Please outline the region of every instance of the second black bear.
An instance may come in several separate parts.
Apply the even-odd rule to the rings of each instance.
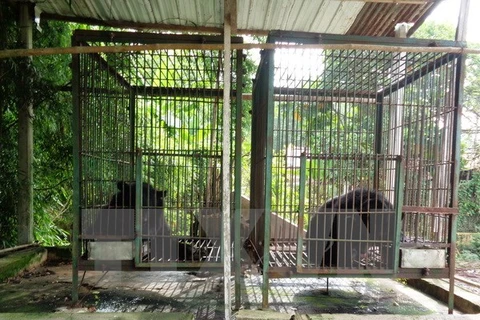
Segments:
[[[336,266],[349,267],[353,266],[352,262],[358,259],[364,249],[360,247],[365,244],[354,240],[363,240],[369,237],[373,227],[371,217],[373,212],[382,210],[393,217],[394,212],[392,203],[381,194],[374,190],[370,189],[359,188],[351,191],[345,194],[334,198],[328,201],[314,212],[307,228],[307,252],[310,263],[316,266],[327,267],[332,267]],[[384,219],[381,221],[388,221],[392,225],[387,226],[383,226],[393,237],[393,223],[394,219]],[[379,215],[375,217],[386,218]]]

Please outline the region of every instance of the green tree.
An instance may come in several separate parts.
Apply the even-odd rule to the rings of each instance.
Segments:
[[[412,36],[412,38],[422,39],[443,40],[455,40],[455,26],[447,23],[440,23],[428,21],[422,24],[415,32]]]
[[[0,60],[0,182],[0,207],[2,211],[0,218],[0,248],[15,245],[16,237],[17,172],[18,165],[17,156],[17,119],[17,99],[29,91],[19,86],[21,76],[30,77],[32,86],[31,92],[34,109],[33,129],[34,133],[34,218],[35,224],[34,231],[35,239],[41,243],[49,245],[66,243],[67,237],[67,229],[71,220],[69,213],[71,212],[72,176],[71,152],[72,148],[71,121],[71,94],[60,89],[71,80],[70,57],[64,54],[33,58],[32,64],[25,70],[25,59],[16,58]],[[34,47],[56,47],[69,45],[72,26],[66,23],[42,21],[41,30],[34,29]],[[0,49],[11,49],[19,47],[18,38],[17,11],[15,6],[11,6],[1,2],[0,7]]]
[[[17,117],[17,113],[15,105],[15,97],[14,93],[15,89],[15,71],[17,67],[17,62],[13,59],[1,59],[0,62],[0,181],[2,182],[0,186],[0,206],[2,213],[0,216],[0,248],[14,245],[16,238],[16,217],[15,219],[17,179],[16,181],[17,164],[15,160],[17,157],[17,127],[16,123]],[[0,50],[15,48],[16,42],[18,37],[16,25],[14,19],[15,15],[13,9],[2,2],[0,5]]]

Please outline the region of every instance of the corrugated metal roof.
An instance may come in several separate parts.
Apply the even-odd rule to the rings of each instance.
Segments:
[[[357,16],[355,21],[350,28],[347,34],[351,35],[374,36],[394,36],[395,33],[394,28],[397,23],[412,23],[414,26],[413,32],[419,26],[433,9],[436,4],[437,3],[427,2],[423,4],[377,3],[366,3]]]
[[[281,0],[247,0],[238,2],[238,9],[237,26],[239,29],[252,30],[271,30],[302,31],[322,33],[328,33],[343,34],[347,32],[364,5],[362,1],[349,2],[325,0],[305,0],[301,1]]]
[[[393,35],[395,25],[400,22],[414,23],[414,30],[438,2],[431,0],[408,0],[409,4],[390,2],[369,2],[378,0],[236,0],[236,28],[241,33],[266,33],[271,30],[302,31],[309,32],[356,35],[389,36]],[[223,27],[223,0],[61,0],[31,0],[42,13],[41,18],[62,20],[130,28],[138,28],[220,32]],[[17,3],[25,0],[10,0]]]

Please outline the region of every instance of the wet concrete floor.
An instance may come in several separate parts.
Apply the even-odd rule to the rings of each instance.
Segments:
[[[117,272],[88,271],[79,273],[79,280],[83,277],[79,303],[72,308],[71,295],[71,265],[66,265],[42,267],[0,284],[0,319],[6,316],[13,319],[9,314],[46,312],[53,316],[79,313],[83,312],[98,316],[110,314],[125,315],[129,312],[133,315],[155,313],[157,316],[178,313],[176,318],[207,319],[224,319],[224,300],[222,274],[205,274],[200,277],[183,272],[167,271]],[[353,278],[330,278],[327,291],[327,278],[308,278],[306,279],[271,279],[269,294],[270,310],[287,317],[294,315],[346,314],[365,315],[391,315],[406,316],[406,319],[425,316],[447,315],[447,306],[406,286],[399,282],[387,279]],[[248,275],[242,278],[242,311],[237,314],[239,319],[247,319],[244,311],[261,309],[262,296],[261,291],[262,276],[258,275]]]

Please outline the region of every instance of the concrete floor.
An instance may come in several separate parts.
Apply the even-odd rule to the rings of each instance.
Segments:
[[[13,279],[9,282],[0,284],[0,319],[28,319],[32,316],[36,319],[64,319],[66,316],[71,319],[82,319],[86,314],[91,319],[148,319],[151,314],[157,319],[223,319],[224,315],[222,278],[220,274],[212,274],[202,277],[174,271],[114,272],[90,271],[85,274],[80,291],[80,303],[73,308],[70,300],[71,292],[71,265],[44,267],[26,276]],[[323,278],[293,279],[272,279],[270,283],[269,298],[270,306],[268,311],[261,311],[261,275],[248,275],[242,278],[242,310],[233,313],[237,320],[256,319],[289,319],[293,316],[297,319],[350,319],[357,317],[373,317],[379,319],[463,319],[477,319],[456,312],[455,317],[447,315],[447,306],[399,282],[387,279],[355,278],[329,278],[329,289],[327,295],[327,280]],[[79,278],[83,278],[83,271]]]

